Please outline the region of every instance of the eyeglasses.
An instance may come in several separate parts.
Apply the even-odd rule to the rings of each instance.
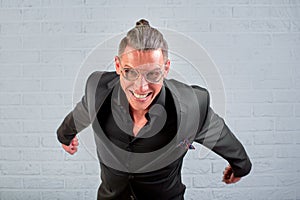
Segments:
[[[157,83],[161,80],[163,76],[163,72],[161,68],[162,67],[158,67],[150,71],[140,70],[142,69],[126,68],[122,68],[121,71],[122,75],[125,79],[129,81],[133,81],[137,80],[140,76],[142,74],[147,81],[151,83]],[[159,66],[158,64],[157,66]],[[142,72],[143,71],[145,72]]]

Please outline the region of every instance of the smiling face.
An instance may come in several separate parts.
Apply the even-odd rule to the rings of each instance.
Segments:
[[[155,98],[159,93],[161,89],[163,84],[163,80],[166,76],[169,70],[170,63],[169,59],[165,64],[162,52],[160,49],[154,50],[149,50],[143,51],[139,50],[135,50],[129,47],[126,47],[124,53],[121,57],[115,57],[116,72],[120,75],[120,83],[122,88],[126,95],[128,101],[130,105],[132,111],[143,111],[147,112],[149,109],[149,107]],[[147,73],[153,70],[158,70],[156,69],[160,68],[162,72],[162,78],[158,82],[152,83],[147,80]],[[124,77],[124,69],[135,69],[140,74],[136,80],[129,80]]]

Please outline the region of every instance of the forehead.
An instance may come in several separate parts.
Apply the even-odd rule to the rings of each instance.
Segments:
[[[137,50],[130,47],[126,47],[124,52],[121,56],[122,63],[125,65],[125,64],[133,66],[144,65],[146,64],[153,63],[163,64],[163,55],[161,49],[153,50]]]

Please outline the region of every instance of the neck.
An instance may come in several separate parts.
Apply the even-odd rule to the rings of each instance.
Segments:
[[[137,110],[131,109],[131,115],[134,122],[134,124],[145,124],[143,123],[148,120],[146,118],[145,115],[148,111],[149,110]]]
[[[147,110],[145,110],[139,111],[131,109],[131,115],[134,123],[133,128],[133,135],[136,136],[137,136],[138,133],[141,129],[147,122],[148,121],[145,116],[145,115],[147,112]]]

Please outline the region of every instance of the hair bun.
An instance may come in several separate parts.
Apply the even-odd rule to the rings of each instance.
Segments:
[[[148,21],[144,19],[140,19],[140,20],[136,22],[136,26],[150,26],[149,22]]]

